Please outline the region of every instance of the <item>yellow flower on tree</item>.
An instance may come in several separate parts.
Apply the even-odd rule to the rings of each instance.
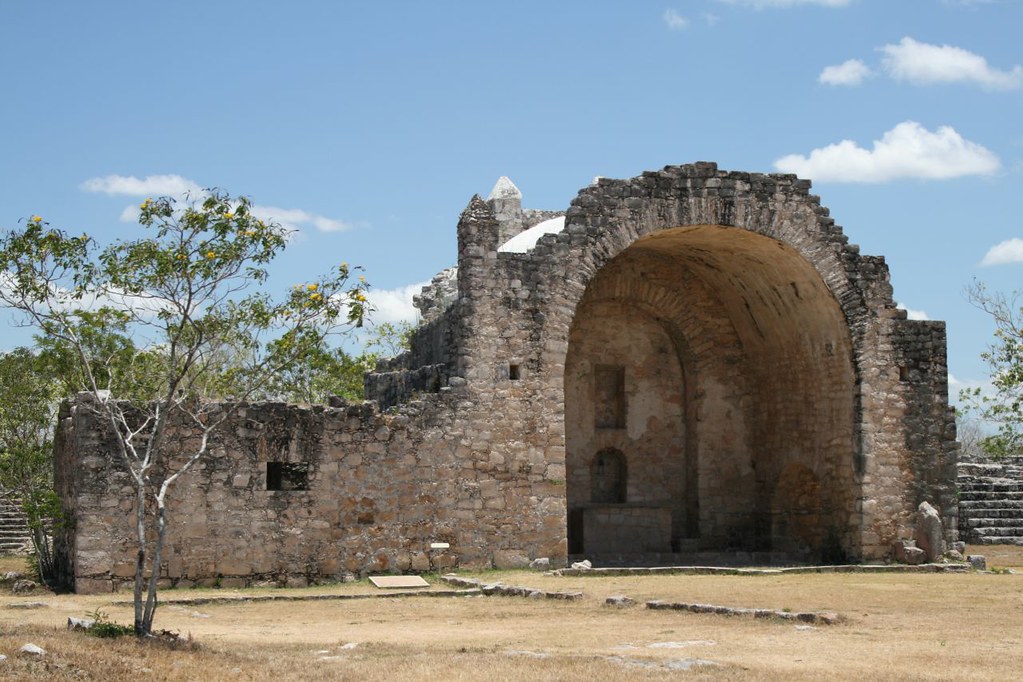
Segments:
[[[318,289],[318,285],[314,283],[307,286],[308,290],[312,292],[317,290]]]
[[[146,198],[142,203],[139,208],[144,211],[148,208],[151,202],[150,198]]]
[[[208,251],[206,255],[207,259],[211,259],[215,258],[215,254],[216,255],[214,251]]]
[[[33,217],[32,215],[31,221],[34,222],[39,223],[37,222],[42,222],[42,217],[38,215],[34,215]]]

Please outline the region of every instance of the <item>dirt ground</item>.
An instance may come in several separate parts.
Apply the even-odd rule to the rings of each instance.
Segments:
[[[375,588],[367,582],[293,590],[170,590],[162,592],[156,627],[177,631],[189,642],[173,646],[94,638],[65,630],[66,620],[103,610],[112,621],[131,623],[130,594],[87,596],[42,594],[18,595],[0,589],[0,655],[0,678],[27,679],[315,680],[320,679],[385,680],[548,680],[714,679],[735,680],[869,679],[873,680],[1016,680],[1023,665],[1023,547],[970,547],[970,553],[984,554],[995,572],[960,574],[833,574],[738,576],[555,577],[527,571],[484,573],[485,580],[552,590],[584,592],[580,601],[560,601],[498,596],[402,597]],[[653,599],[799,611],[834,611],[843,618],[838,625],[801,625],[790,621],[645,609],[642,602]],[[260,595],[384,595],[369,599],[185,604],[182,600]],[[607,607],[603,601],[610,595],[629,595],[638,605],[625,608]],[[18,652],[29,641],[47,650],[40,658]],[[18,561],[0,560],[0,572],[17,569]],[[432,575],[430,591],[449,589]]]

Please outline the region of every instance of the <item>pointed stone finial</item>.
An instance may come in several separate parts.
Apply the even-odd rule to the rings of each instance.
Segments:
[[[488,201],[497,200],[517,199],[521,200],[522,196],[521,192],[511,180],[506,176],[501,176],[495,184],[488,197]]]

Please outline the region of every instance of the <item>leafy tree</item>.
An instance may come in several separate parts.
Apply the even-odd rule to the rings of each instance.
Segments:
[[[372,352],[375,357],[395,357],[410,349],[412,333],[414,329],[412,324],[403,321],[396,323],[382,323],[373,327],[370,336],[365,345],[366,350]]]
[[[107,425],[116,455],[132,481],[135,531],[134,630],[139,637],[151,634],[156,607],[157,583],[167,531],[167,503],[176,482],[207,453],[211,437],[231,418],[240,402],[253,398],[272,385],[273,379],[335,335],[361,323],[367,310],[364,280],[351,281],[349,265],[343,263],[329,275],[294,286],[284,297],[275,300],[263,291],[268,265],[287,245],[286,229],[253,216],[249,200],[216,192],[180,207],[170,197],[142,202],[139,223],[149,230],[145,236],[100,247],[87,235],[71,236],[34,215],[23,228],[0,238],[0,263],[7,279],[0,283],[0,301],[17,311],[47,339],[52,339],[56,355],[74,368],[73,375],[93,397],[84,403]],[[177,423],[193,428],[198,437],[186,441],[169,435]],[[110,388],[123,391],[112,398]]]
[[[59,520],[59,501],[53,490],[52,439],[58,384],[52,377],[51,368],[29,349],[21,347],[0,355],[0,470],[0,490],[18,503],[26,518],[40,580],[53,585],[55,575],[52,548],[49,532]]]
[[[279,373],[266,388],[264,397],[274,399],[305,403],[324,403],[331,395],[354,401],[361,400],[364,394],[363,375],[374,368],[376,363],[376,356],[365,354],[352,356],[340,348],[330,348],[322,344],[310,344],[302,357]]]
[[[966,389],[960,395],[968,412],[995,428],[996,433],[980,438],[980,446],[989,456],[1002,457],[1023,452],[1023,309],[1019,305],[1020,291],[1007,295],[989,291],[983,283],[975,281],[967,290],[967,296],[971,303],[989,315],[995,323],[994,341],[982,356],[989,368],[994,395],[985,394],[980,388]]]

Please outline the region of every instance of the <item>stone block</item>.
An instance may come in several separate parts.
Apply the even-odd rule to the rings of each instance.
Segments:
[[[426,552],[418,551],[413,551],[409,553],[410,559],[410,570],[414,572],[421,573],[431,571],[430,558]]]
[[[528,568],[530,564],[530,559],[520,550],[498,550],[494,552],[493,564],[495,568],[504,570]]]
[[[123,578],[130,577],[134,577],[136,568],[134,562],[118,562],[112,568],[111,573],[115,576]]]
[[[940,516],[935,508],[925,501],[919,505],[917,513],[915,532],[916,545],[923,551],[927,561],[932,562],[945,553],[944,531]]]

